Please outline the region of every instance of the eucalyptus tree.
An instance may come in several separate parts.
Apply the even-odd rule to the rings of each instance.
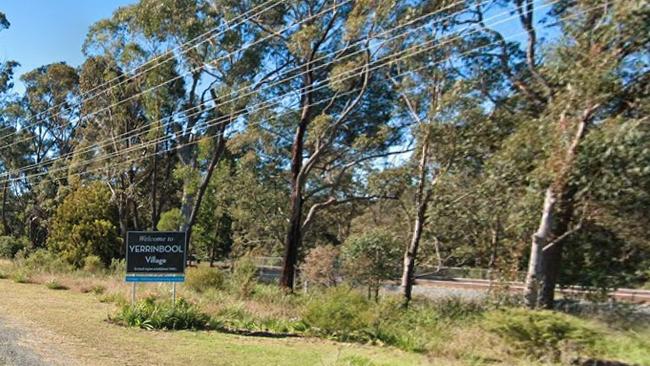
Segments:
[[[12,102],[12,91],[14,84],[14,72],[19,63],[14,61],[7,61],[0,64],[0,140],[3,145],[12,142],[11,138],[17,134],[15,121],[7,115],[7,106]],[[2,223],[3,235],[9,235],[13,232],[8,213],[10,204],[9,201],[11,193],[9,184],[12,170],[16,169],[24,162],[26,150],[24,146],[18,146],[12,149],[0,148],[0,167],[2,183]],[[0,30],[8,28],[10,24],[5,15],[0,11]],[[17,137],[25,139],[21,134]]]
[[[367,193],[362,172],[372,170],[374,165],[386,156],[399,153],[388,148],[396,145],[400,138],[400,130],[390,121],[391,103],[394,97],[388,81],[382,73],[373,71],[385,65],[387,48],[376,42],[376,36],[395,25],[394,20],[409,9],[409,5],[390,1],[331,2],[327,1],[287,1],[275,12],[254,20],[261,32],[272,36],[273,52],[267,54],[268,65],[286,65],[278,74],[278,80],[291,79],[267,91],[266,96],[282,96],[282,107],[260,121],[262,138],[275,139],[282,148],[274,157],[284,165],[290,193],[286,213],[287,227],[284,242],[284,261],[280,284],[283,288],[292,289],[297,262],[305,235],[323,210],[351,203],[376,200],[383,198]],[[386,38],[390,32],[384,32]]]
[[[533,237],[525,294],[528,306],[553,307],[555,287],[561,268],[561,260],[564,240],[581,228],[582,221],[590,212],[588,205],[577,205],[578,192],[591,189],[589,182],[582,185],[575,175],[575,166],[585,139],[593,131],[612,124],[619,124],[630,119],[644,120],[640,107],[647,102],[648,65],[647,61],[650,38],[644,30],[648,29],[647,19],[650,13],[650,8],[646,2],[635,1],[612,4],[597,1],[595,8],[593,2],[580,1],[557,9],[564,37],[552,51],[549,62],[548,79],[553,92],[552,100],[542,118],[549,126],[548,132],[551,140],[547,162],[549,173],[540,223]]]
[[[115,49],[122,55],[132,48],[158,58],[160,64],[172,62],[172,66],[165,66],[170,73],[158,78],[162,88],[181,88],[171,93],[183,95],[166,114],[164,132],[179,161],[174,173],[182,183],[181,211],[183,219],[180,229],[186,231],[189,237],[212,173],[223,153],[226,141],[225,133],[228,126],[234,123],[245,110],[247,103],[246,90],[250,87],[258,65],[261,46],[255,41],[260,35],[247,24],[232,26],[231,21],[235,14],[227,12],[222,4],[199,0],[193,1],[171,0],[161,1],[143,0],[135,4],[118,9],[110,19],[100,21],[93,26],[86,42],[86,50],[98,52]],[[156,106],[151,93],[146,101],[149,116],[154,118]],[[155,65],[146,65],[139,69],[145,76]],[[152,209],[152,218],[156,218],[159,209]],[[150,94],[152,87],[143,94]],[[202,152],[198,143],[204,147]]]
[[[71,168],[78,171],[90,173],[99,170],[99,174],[93,174],[102,178],[112,193],[112,199],[118,209],[118,217],[120,233],[123,238],[129,228],[140,228],[136,199],[136,187],[143,179],[145,165],[131,160],[144,152],[132,150],[146,141],[146,134],[137,133],[150,127],[150,122],[145,116],[141,100],[132,100],[128,103],[120,104],[121,100],[131,98],[138,93],[139,87],[135,81],[127,81],[119,63],[109,55],[89,57],[82,67],[81,78],[82,90],[88,95],[109,80],[118,79],[123,83],[85,100],[82,107],[84,126],[81,133],[82,138],[75,152],[75,158]]]
[[[79,83],[77,70],[63,63],[54,63],[39,67],[22,75],[21,80],[25,86],[24,94],[12,99],[5,109],[5,115],[14,130],[10,134],[13,138],[4,140],[2,149],[15,152],[23,151],[20,166],[16,165],[11,177],[12,184],[21,186],[23,204],[26,208],[26,222],[33,246],[40,246],[44,243],[48,214],[54,207],[61,183],[49,179],[50,173],[65,165],[74,146],[79,124]]]
[[[21,80],[25,86],[25,93],[20,102],[22,120],[20,125],[32,135],[32,143],[33,159],[35,163],[41,163],[48,159],[61,155],[65,156],[72,150],[76,132],[79,122],[79,110],[78,106],[79,90],[79,77],[77,72],[74,68],[63,63],[56,63],[39,67],[22,75]]]

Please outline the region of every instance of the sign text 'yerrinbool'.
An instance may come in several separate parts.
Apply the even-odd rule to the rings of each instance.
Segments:
[[[127,239],[126,257],[127,263],[127,273],[175,274],[184,274],[185,266],[186,237],[184,232],[127,232]]]

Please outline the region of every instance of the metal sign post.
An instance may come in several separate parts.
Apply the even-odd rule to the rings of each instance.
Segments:
[[[176,282],[173,282],[172,297],[172,303],[173,307],[175,307],[176,297]]]

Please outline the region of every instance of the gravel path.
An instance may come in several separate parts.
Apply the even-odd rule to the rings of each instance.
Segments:
[[[6,319],[0,317],[0,366],[44,366],[49,364],[43,362],[39,355],[34,352],[20,343],[20,339],[24,336],[19,330],[9,325]]]

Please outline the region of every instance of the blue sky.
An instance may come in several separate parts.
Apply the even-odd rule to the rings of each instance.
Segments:
[[[42,65],[63,61],[73,66],[79,66],[83,61],[81,47],[90,26],[98,20],[111,16],[112,12],[119,7],[133,3],[138,0],[1,0],[0,5],[0,11],[5,13],[11,24],[11,28],[0,32],[0,61],[13,60],[17,61],[22,65],[17,71],[17,78],[23,73]],[[497,27],[507,36],[521,30],[515,19]],[[24,90],[21,84],[17,79],[15,91],[20,93]],[[538,31],[542,37],[549,34],[540,27]],[[539,20],[548,9],[545,9],[535,16]],[[545,0],[537,0],[537,6],[541,6]],[[516,38],[522,40],[526,39],[523,35]]]
[[[96,21],[110,16],[114,10],[121,6],[136,2],[133,0],[1,0],[0,5],[0,11],[6,15],[11,24],[10,28],[0,32],[0,61],[13,60],[17,61],[22,65],[17,74],[26,72],[45,64],[62,61],[74,66],[80,65],[83,60],[81,47],[89,27]],[[23,89],[18,81],[16,90],[21,93]]]

